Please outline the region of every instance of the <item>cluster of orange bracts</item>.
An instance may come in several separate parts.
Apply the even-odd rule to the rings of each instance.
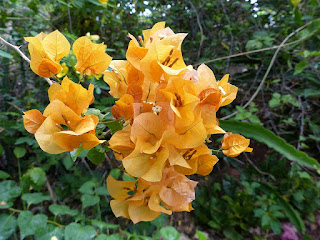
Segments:
[[[250,140],[238,134],[226,133],[220,126],[215,114],[219,108],[233,102],[238,88],[228,83],[228,74],[217,82],[212,71],[205,65],[200,65],[197,70],[185,64],[181,51],[181,44],[186,35],[182,33],[176,34],[162,22],[154,25],[152,29],[144,30],[143,36],[138,40],[129,34],[131,40],[126,54],[127,60],[112,60],[105,52],[105,44],[95,44],[85,37],[78,38],[73,45],[73,52],[77,58],[76,70],[83,74],[97,74],[104,73],[104,80],[110,85],[110,95],[119,99],[110,111],[114,118],[124,122],[124,128],[113,135],[109,141],[110,147],[128,175],[135,177],[135,181],[129,182],[115,180],[111,175],[107,179],[107,186],[110,194],[114,199],[110,204],[115,215],[131,219],[134,223],[153,220],[162,212],[168,214],[175,212],[192,210],[191,202],[195,199],[195,187],[197,183],[188,179],[185,175],[199,174],[208,175],[212,170],[218,159],[206,145],[205,141],[213,134],[224,134],[221,151],[226,155],[234,157],[245,151],[253,151],[249,146]],[[34,134],[41,148],[45,151],[54,154],[73,150],[81,145],[85,150],[104,142],[95,136],[95,129],[99,119],[93,115],[84,115],[88,107],[93,101],[93,85],[90,85],[88,90],[66,78],[60,84],[54,83],[48,90],[50,102],[42,115],[38,110],[27,111],[23,117],[25,127],[29,132]],[[47,35],[42,33],[35,37],[25,38],[29,43],[29,49],[31,57],[31,69],[40,76],[51,77],[61,71],[60,60],[70,51],[70,45],[60,32],[56,31]],[[110,63],[111,71],[105,71]]]
[[[93,91],[94,87],[91,83],[88,90],[77,84],[65,77],[61,83],[61,85],[53,82],[48,91],[50,103],[42,113],[36,109],[25,112],[23,116],[24,124],[26,130],[34,135],[41,149],[46,152],[56,154],[72,150],[79,147],[82,143],[82,149],[90,149],[105,141],[97,138],[95,134],[95,130],[99,120],[97,116],[93,115],[83,115],[87,110],[88,106],[94,101]],[[50,77],[59,73],[62,69],[60,63],[61,59],[70,52],[70,45],[68,40],[57,30],[49,34],[41,33],[34,37],[26,37],[25,40],[29,42],[28,46],[31,58],[30,66],[33,71],[40,76],[45,77]],[[104,72],[108,67],[112,58],[105,53],[106,46],[103,43],[99,44],[94,44],[86,37],[81,37],[74,42],[73,47],[73,52],[77,59],[76,69],[79,73],[84,75],[97,74]]]
[[[201,65],[196,71],[190,66],[186,66],[181,53],[181,44],[186,35],[182,33],[175,34],[169,27],[165,28],[165,22],[159,22],[151,29],[143,31],[143,38],[139,36],[139,41],[129,34],[131,39],[126,56],[127,60],[113,60],[110,66],[113,70],[104,74],[104,80],[110,85],[110,94],[116,98],[120,98],[111,109],[112,115],[117,119],[124,118],[125,126],[122,130],[115,133],[108,142],[116,158],[121,161],[126,173],[138,179],[134,182],[115,181],[110,175],[107,180],[107,185],[110,193],[115,199],[111,201],[111,208],[117,217],[122,216],[130,219],[135,223],[141,221],[150,221],[157,217],[162,212],[168,214],[175,212],[192,210],[191,202],[195,199],[194,189],[197,183],[184,176],[194,174],[207,175],[211,172],[218,159],[206,145],[205,141],[212,134],[226,133],[220,126],[215,114],[219,108],[232,102],[236,98],[237,88],[228,83],[228,75],[224,76],[220,81],[216,81],[214,74],[206,65]],[[222,147],[225,154],[229,156],[236,156],[245,151],[252,151],[248,146],[250,141],[239,135],[228,133],[224,138]]]

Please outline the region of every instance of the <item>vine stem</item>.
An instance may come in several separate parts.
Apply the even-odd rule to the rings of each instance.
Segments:
[[[279,46],[277,46],[277,50],[275,52],[273,56],[266,72],[264,75],[264,76],[257,89],[248,101],[243,107],[244,108],[246,108],[251,104],[262,88],[267,77],[273,65],[280,50],[291,37],[306,27],[310,25],[313,21],[310,22],[302,26],[291,33],[283,40]],[[224,120],[228,119],[234,116],[239,112],[237,111],[233,112],[233,113],[226,116],[220,119]]]
[[[109,153],[105,153],[105,155],[109,161],[110,162],[111,162],[113,166],[117,168],[124,173],[126,173],[126,174],[128,173],[121,168],[112,160],[108,154]]]
[[[5,45],[11,48],[17,52],[23,59],[29,63],[31,62],[29,58],[20,50],[20,47],[14,45],[6,41],[2,38],[0,36],[0,42]],[[51,84],[52,86],[53,81],[48,78],[44,78],[50,86]]]
[[[60,224],[54,221],[48,220],[46,221],[49,223],[55,225],[61,228],[65,228],[65,225]],[[15,213],[21,213],[22,211],[22,210],[11,208],[9,208],[7,209]]]

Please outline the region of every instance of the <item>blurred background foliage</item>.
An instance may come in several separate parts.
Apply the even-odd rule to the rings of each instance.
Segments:
[[[280,239],[319,239],[320,233],[320,184],[318,172],[312,169],[320,151],[320,70],[319,62],[320,50],[320,0],[314,0],[211,0],[144,1],[138,0],[111,0],[107,2],[95,0],[2,0],[0,4],[0,36],[27,53],[27,44],[22,38],[58,29],[72,42],[79,37],[85,35],[108,45],[107,52],[115,59],[125,59],[126,48],[129,41],[127,34],[140,35],[142,30],[151,27],[155,22],[164,21],[176,32],[187,32],[188,36],[183,45],[183,53],[186,63],[196,65],[205,61],[219,79],[226,73],[231,73],[231,83],[239,87],[239,93],[234,103],[219,111],[219,118],[237,111],[232,119],[254,126],[247,134],[251,135],[254,152],[234,158],[219,156],[220,160],[212,174],[204,178],[196,178],[199,182],[193,213],[177,213],[170,217],[161,216],[152,222],[134,225],[126,220],[114,218],[109,205],[110,198],[105,186],[105,178],[111,172],[115,178],[128,179],[100,155],[103,150],[96,148],[89,153],[78,151],[71,154],[51,155],[42,152],[31,134],[27,133],[22,124],[22,112],[35,107],[42,111],[47,103],[47,83],[33,73],[26,62],[13,50],[4,46],[0,47],[0,170],[0,239],[56,239],[106,239],[187,239],[196,237],[200,239]],[[86,79],[85,85],[89,82],[95,83],[95,108],[106,114],[114,102],[108,93],[108,86],[99,75]],[[68,76],[78,78],[72,66],[76,60],[70,55],[62,60],[69,69]],[[244,107],[258,87],[271,63],[272,68],[250,106]],[[289,34],[293,35],[280,50],[273,63],[272,58],[277,48]],[[218,58],[264,48],[273,48],[262,51],[223,59]],[[219,136],[212,139],[211,146],[219,146]],[[290,145],[308,154],[294,152]],[[109,125],[110,130],[116,130],[119,126]]]

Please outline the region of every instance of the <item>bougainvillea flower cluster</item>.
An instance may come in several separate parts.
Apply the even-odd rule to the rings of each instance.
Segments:
[[[130,40],[126,55],[127,60],[112,60],[105,52],[106,46],[102,44],[95,44],[87,37],[82,37],[73,42],[73,53],[77,59],[75,68],[81,76],[104,74],[104,80],[110,87],[110,94],[117,100],[111,110],[114,120],[123,122],[123,129],[116,131],[107,143],[113,151],[115,158],[122,163],[123,171],[136,180],[132,181],[122,181],[114,179],[111,175],[107,178],[107,186],[110,194],[114,199],[109,203],[116,217],[124,217],[130,219],[135,223],[142,221],[151,221],[162,213],[170,214],[176,212],[193,210],[191,203],[195,198],[195,188],[198,183],[186,177],[195,174],[206,176],[211,173],[218,159],[205,144],[213,134],[224,134],[221,149],[215,151],[233,157],[237,156],[242,152],[252,152],[249,146],[250,140],[238,134],[227,133],[220,127],[216,114],[219,108],[229,104],[236,98],[238,88],[228,83],[229,75],[225,75],[221,80],[217,81],[211,69],[202,63],[197,69],[185,64],[182,56],[181,45],[187,34],[175,33],[162,22],[156,24],[150,29],[144,30],[142,35],[137,39],[129,33]],[[48,91],[50,103],[42,113],[37,110],[26,111],[23,117],[25,128],[34,135],[41,148],[48,153],[55,154],[73,150],[77,148],[90,149],[105,141],[97,138],[95,132],[99,119],[96,115],[86,115],[86,111],[94,99],[92,83],[87,89],[65,77],[61,82],[52,84]],[[28,37],[31,60],[31,69],[40,76],[49,77],[66,74],[65,66],[60,66],[60,60],[70,52],[70,44],[60,32],[56,31],[47,35],[42,33],[34,37]]]
[[[56,154],[73,150],[81,145],[83,149],[90,149],[101,143],[105,142],[105,140],[100,140],[96,137],[95,132],[96,127],[99,121],[98,117],[94,115],[83,115],[94,100],[93,92],[94,87],[91,83],[87,91],[82,85],[74,82],[65,77],[61,82],[61,84],[53,83],[48,90],[48,94],[50,102],[43,113],[37,110],[30,110],[24,113],[23,117],[25,129],[34,135],[41,149],[46,152]],[[61,59],[70,52],[70,45],[68,40],[57,30],[47,35],[42,33],[34,37],[29,37],[25,38],[29,43],[29,49],[31,57],[31,69],[37,74],[44,77],[50,77],[62,71],[63,69],[60,64]],[[75,67],[81,74],[98,74],[104,72],[107,68],[112,58],[105,53],[105,48],[104,44],[95,44],[85,37],[81,37],[73,43],[73,51],[78,61]]]
[[[131,219],[134,223],[153,220],[162,212],[168,214],[175,212],[192,210],[191,202],[195,199],[194,189],[197,183],[188,179],[186,175],[198,174],[203,175],[209,175],[218,159],[206,145],[205,141],[213,134],[225,134],[224,130],[220,128],[216,115],[219,108],[231,103],[235,99],[238,88],[228,83],[229,75],[225,75],[221,80],[217,81],[212,71],[205,65],[200,65],[197,70],[185,64],[181,51],[181,44],[186,35],[182,33],[175,34],[169,27],[165,28],[165,22],[159,22],[151,29],[143,30],[143,37],[136,38],[129,34],[131,40],[126,54],[127,60],[113,60],[110,66],[112,70],[104,74],[104,80],[110,85],[110,94],[119,99],[112,108],[111,112],[116,119],[124,119],[126,126],[111,137],[109,144],[117,159],[121,161],[126,172],[137,179],[135,182],[118,181],[109,176],[107,180],[108,189],[112,197],[111,207],[116,216],[120,216]],[[228,156],[236,156],[244,151],[253,151],[248,146],[251,141],[237,134],[227,133],[223,141],[222,150]]]

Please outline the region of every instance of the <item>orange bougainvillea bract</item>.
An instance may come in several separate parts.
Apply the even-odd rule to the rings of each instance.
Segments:
[[[238,88],[229,83],[229,74],[225,75],[221,80],[217,80],[209,67],[203,64],[196,69],[184,62],[181,46],[186,34],[173,32],[163,21],[146,30],[137,38],[129,34],[130,40],[126,55],[127,60],[112,60],[105,52],[106,45],[93,43],[88,37],[82,37],[75,41],[72,48],[77,61],[74,67],[80,75],[104,74],[104,80],[110,87],[110,95],[117,99],[110,111],[115,121],[122,123],[123,128],[115,132],[108,141],[108,145],[117,160],[121,161],[119,168],[134,179],[133,181],[123,181],[115,179],[110,175],[107,179],[107,186],[110,194],[114,199],[109,203],[116,217],[130,218],[134,223],[142,221],[151,221],[162,213],[169,214],[176,212],[193,210],[191,203],[195,198],[195,188],[198,183],[186,177],[195,174],[205,176],[210,174],[219,158],[212,153],[220,152],[230,157],[235,157],[244,152],[251,152],[250,140],[238,134],[227,133],[218,125],[217,112],[220,108],[233,102],[236,97]],[[95,133],[99,117],[85,113],[94,100],[92,83],[87,89],[66,77],[61,82],[52,84],[48,91],[50,103],[43,112],[32,110],[25,112],[23,117],[26,130],[33,134],[44,151],[54,154],[73,150],[77,148],[90,149],[106,141],[97,137]],[[55,33],[63,44],[55,57],[50,49],[57,44],[49,40],[51,48],[47,48],[48,40],[44,40],[50,35],[40,34],[34,38],[28,38],[32,70],[40,76],[50,77],[61,71],[60,61],[70,47],[62,39],[56,30]],[[212,151],[206,144],[211,135],[224,134],[221,149]]]

